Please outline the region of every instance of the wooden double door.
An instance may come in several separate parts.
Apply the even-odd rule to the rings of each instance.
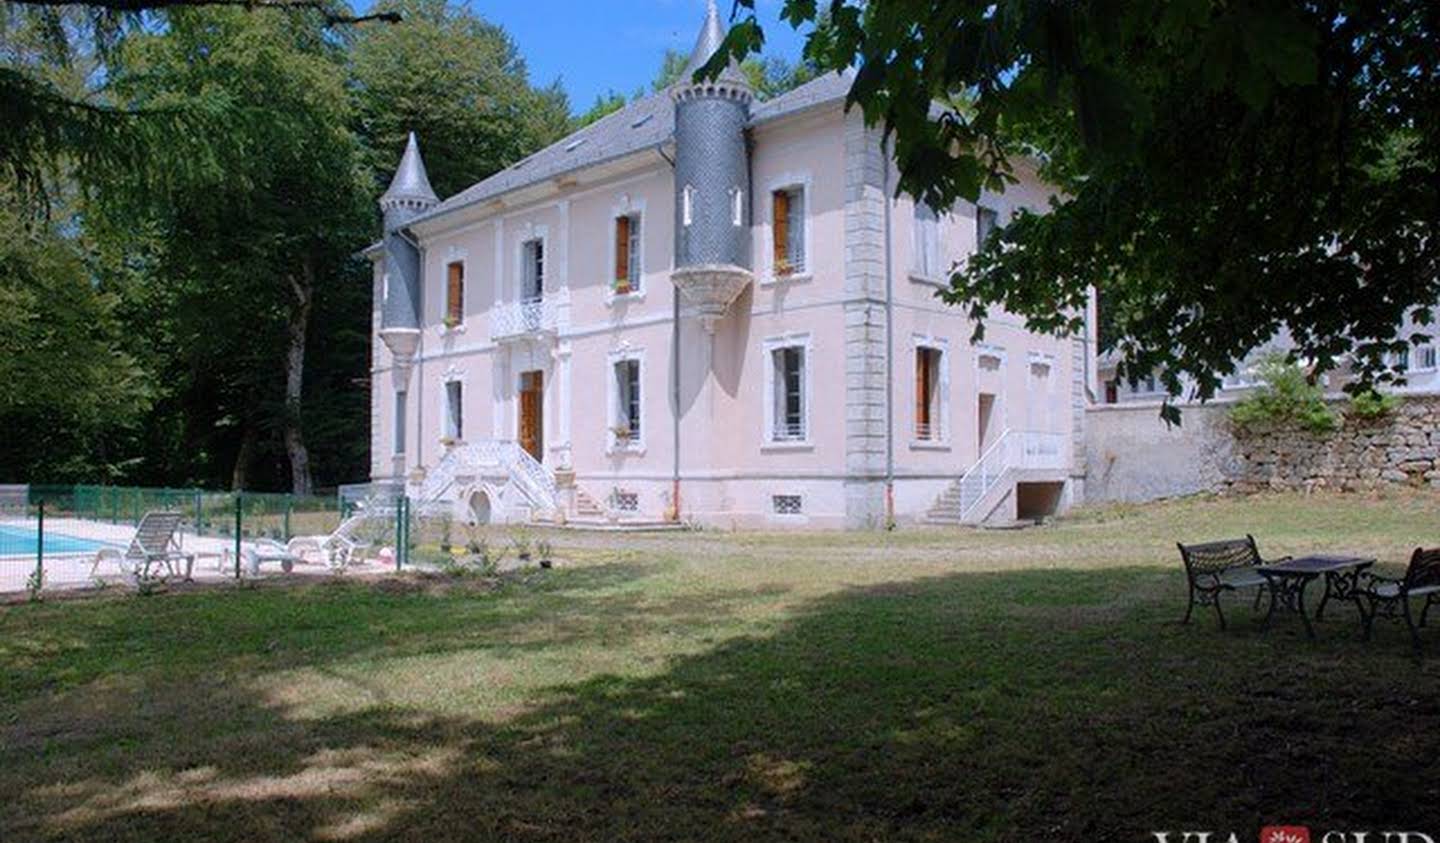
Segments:
[[[538,461],[543,462],[544,433],[543,426],[544,410],[543,406],[544,384],[543,371],[523,372],[520,377],[518,439],[522,448]]]

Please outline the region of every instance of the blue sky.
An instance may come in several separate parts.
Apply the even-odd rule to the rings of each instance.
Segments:
[[[504,27],[516,42],[528,65],[532,82],[543,85],[559,77],[570,98],[572,110],[581,112],[611,88],[628,96],[637,88],[650,86],[667,47],[689,53],[704,18],[705,0],[469,0],[469,6],[479,15]],[[767,39],[766,53],[798,61],[803,45],[803,37],[777,17],[782,0],[758,0],[757,6]],[[716,0],[723,20],[728,20],[732,0]]]

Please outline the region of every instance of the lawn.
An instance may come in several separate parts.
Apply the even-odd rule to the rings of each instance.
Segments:
[[[489,580],[351,581],[0,607],[0,839],[207,840],[780,840],[1147,841],[1160,829],[1211,829],[1252,841],[1261,825],[1279,821],[1327,829],[1413,829],[1440,836],[1440,627],[1427,631],[1427,659],[1413,659],[1403,628],[1383,624],[1367,645],[1350,606],[1330,613],[1312,644],[1291,618],[1262,636],[1248,609],[1232,603],[1230,632],[1219,632],[1210,613],[1182,627],[1184,585],[1173,543],[1255,532],[1267,555],[1327,549],[1365,552],[1398,563],[1416,543],[1440,543],[1440,496],[1398,493],[1383,498],[1282,496],[1089,511],[1055,525],[1021,532],[919,531],[888,534],[700,534],[621,537],[557,533],[561,567]]]

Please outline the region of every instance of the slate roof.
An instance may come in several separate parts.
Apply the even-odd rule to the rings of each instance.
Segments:
[[[402,159],[390,184],[381,201],[394,200],[405,200],[435,203],[438,199],[431,185],[419,150],[415,132],[410,132]]]

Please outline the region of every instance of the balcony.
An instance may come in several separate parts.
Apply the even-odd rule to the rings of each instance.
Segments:
[[[537,339],[556,334],[565,327],[568,321],[569,301],[568,293],[562,289],[544,298],[497,304],[490,310],[490,339],[496,342],[510,342]]]

